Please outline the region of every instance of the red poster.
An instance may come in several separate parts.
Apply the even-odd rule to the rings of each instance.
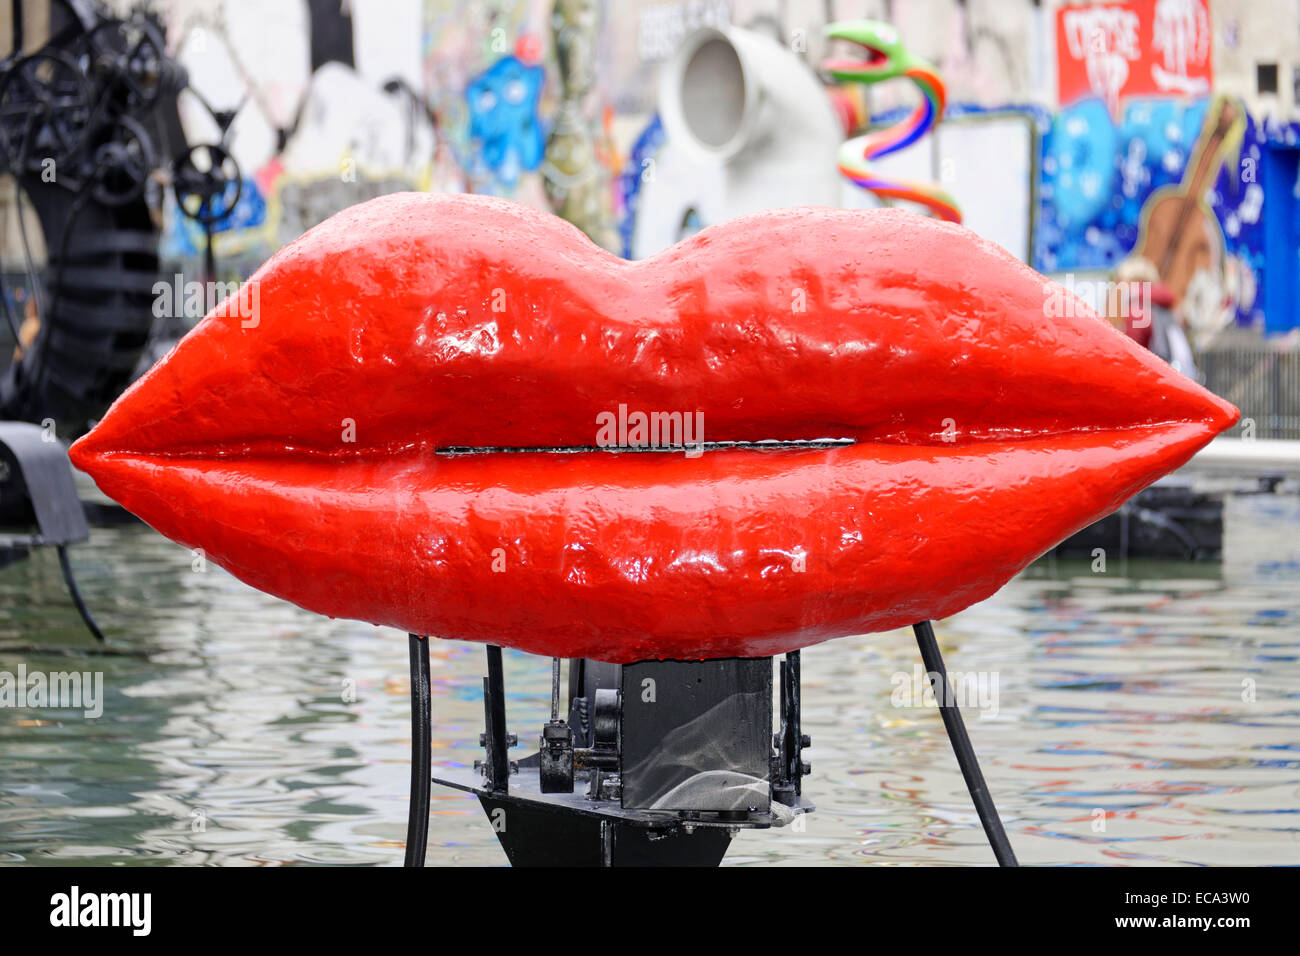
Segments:
[[[1058,99],[1063,106],[1086,96],[1097,96],[1105,101],[1114,113],[1122,99],[1134,96],[1204,96],[1210,93],[1212,78],[1210,18],[1208,0],[1127,0],[1120,2],[1065,6],[1057,10]]]

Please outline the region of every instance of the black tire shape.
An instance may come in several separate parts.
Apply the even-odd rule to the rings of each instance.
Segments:
[[[49,261],[40,276],[44,312],[38,338],[0,379],[0,418],[40,422],[53,418],[58,436],[67,441],[84,433],[129,383],[145,349],[153,323],[154,287],[159,278],[158,233],[143,197],[119,206],[106,206],[87,194],[78,200],[73,192],[34,176],[20,176],[17,183],[32,204],[43,229]],[[65,266],[60,270],[58,261],[71,214]]]

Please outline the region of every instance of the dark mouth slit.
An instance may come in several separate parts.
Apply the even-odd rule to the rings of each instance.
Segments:
[[[618,453],[667,453],[680,454],[686,452],[726,450],[778,451],[783,450],[815,450],[851,446],[857,443],[854,438],[822,438],[818,439],[777,439],[753,441],[712,441],[685,444],[586,446],[449,446],[437,449],[434,454],[441,456],[457,456],[481,454],[523,453],[579,454],[595,452]]]

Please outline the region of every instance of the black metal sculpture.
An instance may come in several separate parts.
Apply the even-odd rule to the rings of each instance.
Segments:
[[[18,353],[0,381],[0,417],[39,422],[53,420],[61,439],[79,435],[131,379],[153,326],[153,288],[158,276],[158,232],[146,192],[158,162],[158,141],[179,131],[179,121],[165,120],[184,75],[165,57],[162,36],[155,23],[142,13],[123,19],[104,17],[89,2],[58,0],[50,4],[50,36],[38,50],[24,54],[21,35],[0,66],[0,171],[13,176],[23,257],[22,294],[1,276],[0,298]],[[37,262],[22,206],[26,201],[40,225],[48,262]],[[26,314],[14,315],[20,298]]]
[[[622,666],[589,660],[569,660],[568,719],[561,719],[560,659],[552,661],[552,707],[537,752],[516,762],[507,757],[518,738],[507,731],[500,647],[489,646],[484,692],[486,732],[479,738],[487,756],[470,771],[444,770],[431,782],[477,795],[511,863],[519,866],[718,865],[738,830],[778,826],[816,808],[802,795],[802,778],[812,770],[802,753],[812,742],[801,730],[800,651],[792,651],[780,663],[779,730],[772,735],[772,658],[640,662]],[[913,628],[957,759],[999,865],[1018,865],[985,783],[958,708],[947,692],[947,674],[929,621]],[[427,639],[412,633],[410,641],[412,696],[412,782],[405,865],[425,865],[430,793],[431,706]]]
[[[243,177],[225,142],[235,112],[214,111],[189,85],[184,70],[166,55],[162,31],[151,15],[139,11],[123,18],[112,17],[85,0],[50,0],[50,36],[38,50],[24,53],[21,35],[0,63],[0,173],[8,173],[16,183],[24,267],[16,283],[0,273],[0,298],[18,353],[0,381],[0,417],[39,422],[52,419],[62,440],[82,434],[139,371],[155,322],[154,302],[159,274],[159,228],[162,185],[171,182],[181,212],[202,224],[208,239],[205,250],[208,279],[214,275],[211,234],[238,202]],[[220,143],[190,145],[181,127],[176,97],[186,88],[209,110],[223,134]],[[49,262],[38,263],[22,206],[25,200],[40,224]],[[18,299],[28,308],[26,316],[14,314]]]

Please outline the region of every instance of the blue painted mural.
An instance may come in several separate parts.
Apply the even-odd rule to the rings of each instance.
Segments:
[[[164,259],[181,260],[200,256],[206,242],[204,227],[195,219],[181,214],[172,191],[165,193],[166,219],[170,226],[162,235],[160,251]],[[267,201],[257,181],[252,178],[245,178],[239,191],[238,200],[229,214],[212,224],[213,234],[245,231],[263,226],[267,218]],[[219,211],[224,207],[219,196],[214,202],[214,209]]]
[[[1195,145],[1209,133],[1211,100],[1162,99],[1129,100],[1117,122],[1100,99],[1086,99],[1053,115],[1041,142],[1039,196],[1033,248],[1033,265],[1044,272],[1108,271],[1135,250],[1146,206],[1158,189],[1183,185],[1192,178],[1189,164]],[[1239,324],[1264,325],[1261,295],[1268,249],[1263,225],[1265,153],[1279,145],[1296,144],[1300,126],[1261,125],[1240,110],[1242,126],[1211,165],[1205,199],[1219,227],[1221,274],[1216,277],[1223,306]],[[1295,196],[1276,189],[1270,199],[1270,212],[1280,217],[1294,216]],[[1270,318],[1269,328],[1278,331],[1294,323],[1281,313]]]
[[[616,183],[623,215],[618,223],[623,257],[632,258],[632,243],[640,197],[641,188],[647,174],[647,165],[664,144],[666,137],[659,114],[655,113],[635,140]]]
[[[1131,251],[1137,241],[1140,213],[1147,198],[1158,187],[1179,182],[1205,116],[1206,101],[1185,102],[1170,100],[1133,101],[1127,105],[1120,123],[1114,123],[1105,104],[1100,99],[1088,99],[1067,108],[1054,117],[1042,145],[1039,213],[1034,244],[1035,267],[1045,271],[1110,270]]]
[[[541,163],[545,142],[539,111],[541,92],[545,75],[545,69],[538,65],[526,65],[513,55],[502,57],[474,79],[465,91],[469,118],[469,138],[481,147],[476,157],[490,169],[503,184],[513,187],[523,172],[535,170]]]

